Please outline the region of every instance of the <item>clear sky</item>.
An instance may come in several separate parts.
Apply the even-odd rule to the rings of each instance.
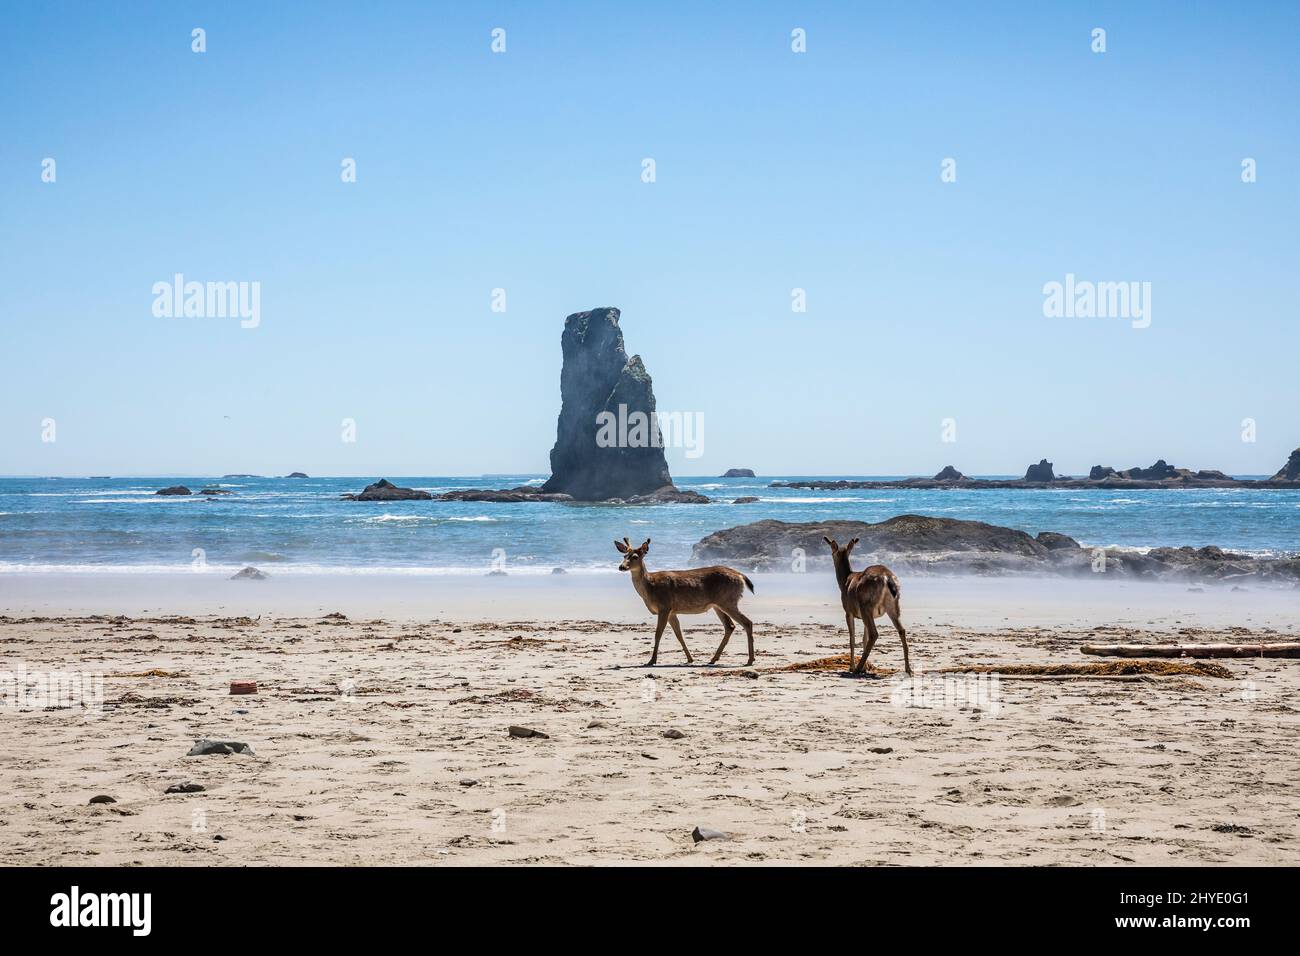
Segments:
[[[675,474],[716,474],[729,467],[812,474],[1010,473],[1045,455],[1064,473],[1153,461],[1271,475],[1299,443],[1300,14],[1296,3],[537,3],[6,3],[0,17],[0,474],[465,474],[546,471],[559,402],[559,336],[566,313],[618,305],[629,351],[644,356],[661,408],[703,415],[703,457],[669,456]],[[191,280],[260,282],[260,326],[245,330],[236,319],[155,317],[153,285],[178,273]],[[1045,318],[1043,285],[1072,273],[1082,280],[1151,282],[1151,327],[1113,318]],[[792,29],[806,30],[807,53],[791,52]],[[1242,159],[1257,161],[1257,183],[1242,183]],[[956,159],[957,182],[940,182],[943,159]],[[341,182],[343,158],[356,159],[357,182]],[[506,30],[506,53],[491,52],[492,29]],[[791,311],[793,288],[806,289],[807,312]],[[507,312],[492,312],[492,289],[506,289]],[[206,53],[191,51],[193,28],[206,29]],[[942,419],[956,420],[956,443],[942,442]],[[1092,52],[1094,27],[1106,29],[1106,53]],[[356,442],[342,442],[342,419],[356,420]],[[655,159],[656,182],[642,182],[642,159]],[[56,160],[56,182],[41,181],[44,158]],[[1257,422],[1257,441],[1242,442],[1244,418]],[[45,418],[56,421],[55,442],[41,441]]]

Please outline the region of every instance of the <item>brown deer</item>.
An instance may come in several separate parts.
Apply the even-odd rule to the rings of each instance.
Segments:
[[[656,665],[660,642],[666,626],[670,624],[686,656],[687,664],[693,663],[693,658],[686,644],[678,618],[678,614],[694,614],[714,610],[724,626],[724,635],[709,664],[717,663],[738,622],[745,630],[748,641],[748,665],[754,664],[753,622],[738,609],[745,587],[754,592],[753,584],[747,576],[731,568],[720,566],[671,571],[646,571],[644,560],[650,544],[650,538],[634,549],[626,537],[622,542],[614,541],[616,549],[625,556],[618,570],[630,572],[633,585],[648,609],[658,617],[653,652],[646,666]]]
[[[858,572],[852,572],[849,556],[859,539],[855,537],[841,548],[834,539],[823,537],[831,549],[835,573],[839,587],[849,633],[849,668],[852,673],[863,674],[870,653],[879,637],[874,620],[884,614],[888,614],[902,641],[906,674],[912,676],[906,633],[900,619],[900,587],[897,577],[885,565],[873,565]],[[862,657],[854,667],[855,640],[854,618],[860,618],[864,623],[867,633]]]

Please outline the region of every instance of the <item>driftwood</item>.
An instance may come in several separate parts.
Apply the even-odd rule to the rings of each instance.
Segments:
[[[1237,658],[1274,657],[1285,658],[1300,658],[1300,642],[1262,642],[1246,644],[1189,644],[1167,645],[1084,645],[1081,650],[1085,654],[1100,656],[1138,658],[1148,657]]]

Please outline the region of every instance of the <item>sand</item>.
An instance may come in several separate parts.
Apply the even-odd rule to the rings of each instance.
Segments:
[[[393,864],[1297,864],[1300,860],[1299,661],[1221,660],[1230,677],[1177,675],[1126,680],[1025,680],[939,671],[964,666],[1098,663],[1077,651],[1084,642],[1199,642],[1295,639],[1296,595],[990,582],[904,582],[904,616],[920,678],[909,685],[901,673],[901,649],[887,622],[872,658],[881,673],[857,680],[832,669],[777,669],[845,652],[845,632],[832,582],[757,577],[758,595],[745,598],[758,625],[758,661],[746,669],[743,633],[734,636],[717,674],[686,665],[670,632],[660,649],[661,666],[645,670],[653,624],[624,578],[272,582],[63,580],[41,575],[0,579],[0,670],[102,673],[103,708],[0,710],[0,864],[180,865]],[[708,660],[721,633],[714,618],[683,619],[696,661]],[[199,737],[247,742],[256,755],[185,756]],[[257,695],[230,696],[232,680],[257,680]],[[723,831],[730,839],[693,842],[695,827]],[[512,724],[541,731],[546,737],[510,737]],[[167,787],[187,782],[203,791],[166,794]]]

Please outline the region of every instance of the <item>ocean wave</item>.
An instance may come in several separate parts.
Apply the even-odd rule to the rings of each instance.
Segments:
[[[488,516],[475,516],[469,517],[455,516],[444,520],[455,522],[498,522],[500,519]]]

